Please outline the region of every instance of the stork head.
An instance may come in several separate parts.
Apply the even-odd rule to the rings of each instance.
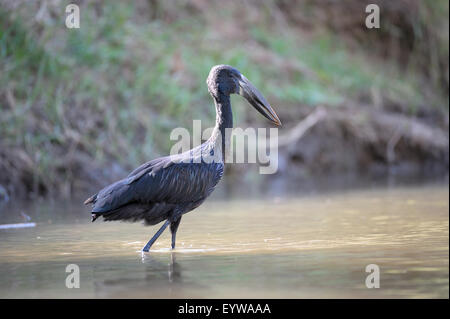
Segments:
[[[281,122],[273,109],[256,87],[242,74],[236,68],[226,65],[217,65],[212,68],[206,82],[210,93],[215,99],[219,98],[221,94],[225,95],[238,94],[242,96],[259,112],[273,123],[281,127]]]

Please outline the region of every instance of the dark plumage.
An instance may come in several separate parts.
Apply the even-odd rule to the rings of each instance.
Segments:
[[[144,220],[146,225],[154,225],[165,220],[164,224],[142,250],[148,251],[150,247],[169,224],[172,235],[172,248],[175,248],[175,237],[182,215],[198,207],[212,192],[223,175],[224,167],[225,150],[229,140],[229,129],[233,126],[230,100],[229,96],[233,93],[241,94],[261,113],[275,124],[280,125],[280,120],[259,91],[235,68],[225,65],[219,65],[212,68],[207,80],[208,89],[215,102],[216,110],[216,125],[210,138],[203,144],[184,153],[155,159],[142,165],[130,173],[127,177],[104,188],[86,200],[85,204],[92,204],[92,222],[102,215],[104,221],[115,220],[122,220],[133,221]]]

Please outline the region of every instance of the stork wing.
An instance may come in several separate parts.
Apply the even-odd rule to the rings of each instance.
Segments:
[[[100,191],[97,195],[94,195],[92,213],[105,213],[131,203],[158,203],[177,204],[195,202],[209,195],[223,174],[223,163],[176,163],[172,162],[170,157],[164,157],[149,162],[142,165],[131,173],[128,177],[108,186]]]

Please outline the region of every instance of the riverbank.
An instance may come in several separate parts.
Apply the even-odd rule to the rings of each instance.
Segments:
[[[294,138],[279,150],[280,166],[275,178],[296,177],[301,183],[328,175],[385,176],[448,176],[449,125],[448,114],[448,30],[448,2],[429,3],[414,1],[402,6],[386,1],[377,1],[383,8],[383,22],[379,31],[363,28],[365,13],[362,1],[347,1],[342,6],[305,1],[300,4],[287,1],[262,3],[250,1],[244,6],[233,3],[223,8],[219,2],[195,1],[191,3],[159,2],[106,2],[81,4],[82,24],[80,29],[67,29],[62,25],[65,1],[45,2],[4,1],[0,14],[0,184],[9,197],[70,197],[76,193],[88,193],[127,174],[129,170],[148,160],[168,153],[173,142],[168,137],[176,126],[191,129],[193,118],[213,124],[214,110],[204,82],[211,66],[222,62],[237,67],[260,89],[275,108],[284,124],[278,135],[287,137],[310,115],[318,109],[325,109],[326,115],[309,128],[300,138]],[[241,127],[266,127],[267,123],[239,98],[233,98],[235,125]],[[247,165],[230,165],[227,174],[239,182],[252,183],[256,170]]]

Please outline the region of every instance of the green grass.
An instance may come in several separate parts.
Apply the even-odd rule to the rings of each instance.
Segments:
[[[106,1],[101,4],[101,14],[97,14],[94,5],[88,2],[81,7],[82,13],[81,29],[65,29],[62,19],[52,18],[50,22],[36,25],[28,15],[31,10],[13,16],[0,8],[0,106],[2,113],[0,120],[1,143],[5,147],[22,147],[30,154],[36,166],[35,178],[47,185],[57,184],[57,179],[62,176],[58,166],[65,167],[54,154],[62,154],[73,145],[99,163],[113,160],[129,168],[151,158],[168,152],[172,143],[168,138],[171,130],[177,126],[191,128],[193,119],[201,119],[212,125],[214,120],[214,109],[206,88],[205,80],[212,65],[221,63],[233,65],[243,72],[270,100],[274,100],[281,109],[301,105],[334,107],[363,96],[369,96],[373,87],[392,100],[407,104],[413,109],[425,103],[420,90],[421,83],[414,72],[402,73],[390,64],[383,65],[368,60],[364,53],[349,52],[335,35],[324,33],[308,41],[294,31],[285,34],[262,21],[253,25],[247,32],[249,43],[257,43],[260,49],[265,50],[282,60],[307,66],[313,77],[297,71],[281,72],[275,63],[255,64],[254,52],[244,45],[220,40],[215,29],[211,30],[205,19],[188,10],[181,10],[167,13],[169,4],[159,4],[156,19],[142,16],[134,2],[114,2]],[[242,100],[234,99],[238,105],[235,109],[236,123],[242,123],[249,116]],[[11,106],[7,100],[8,94],[13,96],[15,105]],[[171,14],[176,16],[166,21],[164,17]],[[74,174],[70,170],[62,174]]]

